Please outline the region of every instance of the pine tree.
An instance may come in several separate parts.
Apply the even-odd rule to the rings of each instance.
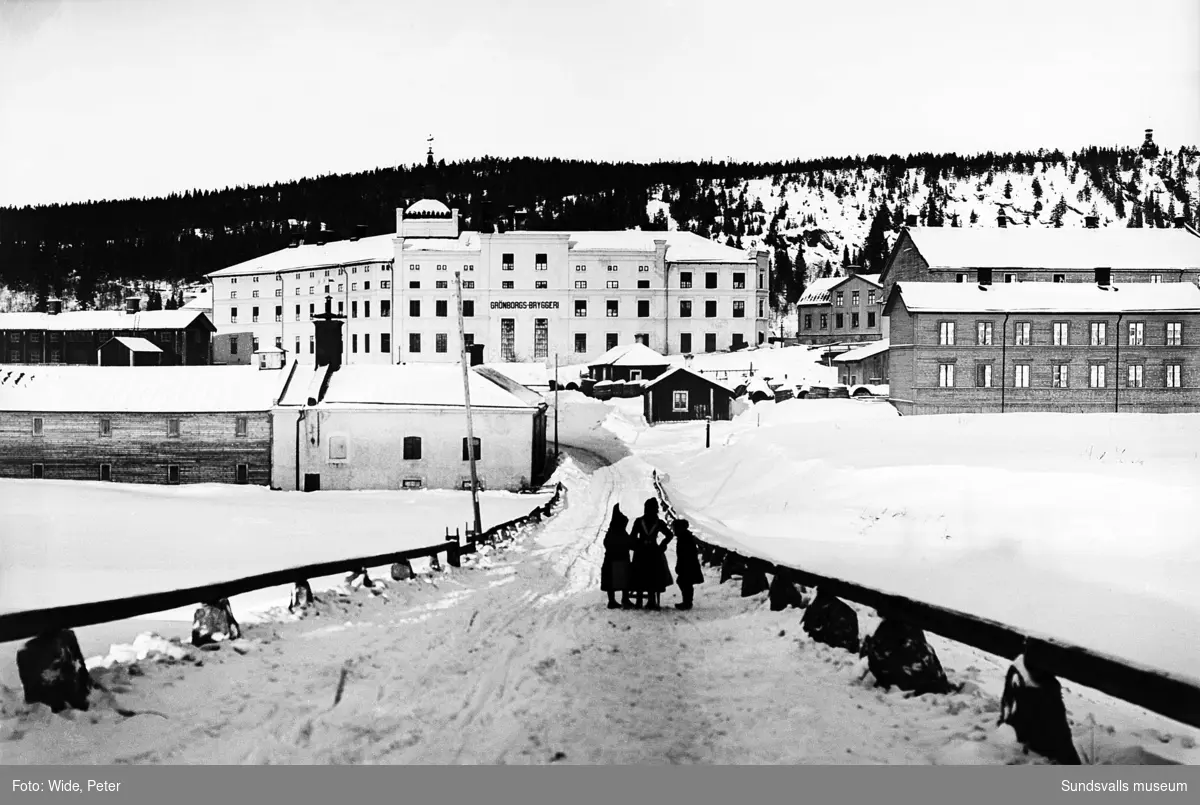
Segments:
[[[786,301],[790,304],[795,304],[803,294],[807,284],[807,267],[804,255],[804,248],[803,243],[798,243],[796,257],[792,267],[792,280]]]
[[[978,216],[975,210],[972,208],[969,219],[969,223],[973,225],[978,222]]]
[[[1031,187],[1033,195],[1035,199],[1041,199],[1043,195],[1043,191],[1040,183],[1036,177],[1032,181]]]
[[[1011,181],[1007,179],[1004,189],[1004,198],[1011,199],[1013,187]]]

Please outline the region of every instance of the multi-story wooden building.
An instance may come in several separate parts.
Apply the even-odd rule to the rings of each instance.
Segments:
[[[768,264],[766,251],[750,255],[687,232],[621,231],[549,232],[514,228],[489,232],[460,231],[458,211],[429,198],[397,211],[396,233],[333,242],[297,245],[211,273],[213,316],[221,332],[250,330],[261,345],[285,348],[303,363],[315,363],[315,334],[310,320],[327,293],[346,320],[344,363],[457,362],[459,354],[455,274],[461,277],[466,342],[484,345],[484,362],[552,362],[557,354],[565,362],[584,363],[640,335],[643,343],[666,354],[713,351],[764,343],[767,329]]]
[[[798,302],[798,341],[807,344],[820,344],[877,340],[884,337],[883,307],[884,297],[878,275],[852,274],[845,277],[818,279],[807,289]]]
[[[211,335],[217,329],[202,310],[183,310],[136,311],[131,304],[129,311],[86,311],[39,313],[27,312],[0,314],[0,361],[9,364],[56,364],[97,365],[100,348],[116,337],[130,337],[144,339],[161,350],[161,365],[206,365],[210,363]]]
[[[59,479],[167,484],[212,482],[267,485],[271,475],[271,407],[285,389],[287,370],[261,370],[250,367],[100,367],[44,366],[0,366],[0,477]]]
[[[903,414],[1023,411],[1098,412],[1200,412],[1200,287],[1188,282],[1111,285],[1028,282],[993,285],[934,282],[894,283],[884,311],[890,320],[889,370],[891,399]]]
[[[899,234],[880,277],[887,296],[896,282],[942,282],[972,284],[1000,284],[1022,282],[1110,284],[1200,282],[1200,235],[1181,223],[1175,229],[1132,228],[1116,225],[1099,229],[1094,218],[1086,228],[1009,227],[1003,223],[998,227],[907,227]]]

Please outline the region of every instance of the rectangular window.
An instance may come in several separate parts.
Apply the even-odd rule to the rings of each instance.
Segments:
[[[178,465],[170,464],[167,467],[167,484],[178,484],[180,481],[180,473]]]
[[[259,307],[255,305],[252,309],[252,322],[259,322]]]
[[[956,283],[965,283],[967,276],[965,273],[956,273]]]
[[[435,289],[448,289],[448,281],[440,280],[435,282]]]
[[[706,272],[705,279],[705,285],[706,289],[716,289],[717,287],[718,276],[717,272]]]
[[[535,289],[548,289],[548,282],[544,280],[536,280],[535,283]]]
[[[421,286],[420,280],[414,280],[409,282],[409,290],[419,290]]]
[[[650,300],[637,300],[637,313],[638,317],[644,318],[650,316]]]
[[[587,289],[587,281],[575,281],[574,284],[575,289]]]
[[[1030,384],[1030,364],[1019,363],[1014,365],[1014,388],[1028,388]]]
[[[1132,364],[1128,366],[1128,387],[1133,388],[1142,388],[1144,384],[1144,367],[1140,364]]]
[[[717,316],[717,302],[714,300],[705,300],[705,316],[709,318],[713,318]]]
[[[463,281],[461,286],[465,289],[474,289],[475,285],[474,281]]]
[[[733,272],[733,289],[737,290],[745,288],[745,272]]]
[[[507,318],[500,320],[501,352],[501,361],[507,363],[511,363],[516,361],[515,350],[515,319]]]
[[[576,300],[574,304],[574,315],[577,317],[587,317],[587,304],[586,300]]]
[[[1065,283],[1065,274],[1053,274],[1053,283]]]
[[[437,333],[435,336],[435,352],[440,353],[447,353],[448,349],[447,337],[447,333]]]
[[[473,317],[474,313],[474,304],[473,300],[463,300],[461,307],[463,317]]]
[[[851,329],[860,327],[860,314],[857,312],[853,312],[851,315]]]
[[[992,385],[992,364],[978,364],[976,368],[976,386],[982,388],[990,388]]]
[[[681,318],[692,317],[692,302],[689,300],[680,300],[680,312],[679,314]]]
[[[358,301],[351,301],[351,318],[358,318]]]
[[[617,300],[606,300],[606,317],[619,317],[619,304]]]
[[[40,463],[32,463],[32,479],[44,479],[44,464]]]
[[[1069,322],[1054,322],[1052,326],[1052,342],[1054,346],[1065,346],[1069,345]]]
[[[872,328],[876,326],[876,312],[872,311],[867,313],[867,326]]]
[[[544,271],[548,270],[548,255],[544,253],[537,253],[535,256],[535,271]]]
[[[246,437],[248,434],[248,417],[235,417],[235,437]]]
[[[576,353],[587,353],[587,343],[586,334],[582,333],[576,333],[574,336],[574,347]]]
[[[295,305],[295,321],[300,321],[302,317],[301,305]]]
[[[469,442],[467,437],[462,438],[462,461],[468,461],[472,456],[468,453],[473,451],[473,457],[475,461],[481,461],[481,437],[476,437]],[[470,443],[471,447],[467,447]]]
[[[1176,364],[1167,364],[1165,367],[1166,372],[1165,383],[1165,388],[1181,388],[1182,364],[1174,363]]]
[[[851,306],[859,306],[860,302],[860,291],[856,290],[851,292]]]
[[[758,318],[765,318],[765,310],[764,305],[765,303],[763,299],[758,299]],[[871,314],[873,322],[873,314]]]
[[[1145,322],[1128,322],[1128,346],[1144,346],[1144,338]]]
[[[314,295],[315,293],[315,286],[309,286],[308,293],[310,295]]]
[[[380,333],[380,352],[390,355],[391,347],[390,341],[391,335],[390,333]]]
[[[410,264],[409,266],[409,270],[412,271],[419,271],[420,269],[420,265],[418,264]]]
[[[515,288],[515,281],[502,281],[502,290],[511,290]]]
[[[1162,283],[1162,274],[1151,274],[1150,277],[1150,283]]]
[[[977,345],[984,346],[989,346],[993,344],[993,322],[977,322]]]
[[[1106,322],[1090,322],[1091,346],[1106,346]]]
[[[351,352],[357,355],[358,351],[358,334],[353,334],[351,337]]]
[[[835,325],[837,329],[844,329],[845,314],[841,313],[835,313]]]
[[[365,333],[363,337],[364,339],[364,353],[370,353],[370,333]]]
[[[167,423],[167,436],[170,438],[176,438],[180,437],[180,418],[168,418]]]
[[[309,340],[309,353],[312,354],[315,352],[315,337],[312,335],[310,335]]]
[[[619,342],[619,334],[615,333],[606,333],[606,350],[610,350],[617,347]]]
[[[606,282],[606,287],[609,289],[619,289],[619,281],[615,280],[610,280]]]
[[[610,272],[617,272],[618,270],[618,266],[614,265],[608,265],[607,267],[607,271]]]
[[[548,358],[548,319],[540,318],[534,320],[534,360],[543,359]]]
[[[649,272],[650,268],[648,265],[639,265],[638,267],[638,271],[641,272]]]
[[[586,270],[586,265],[577,264],[575,267],[575,271],[578,272],[585,272]]]
[[[650,280],[637,280],[637,289],[650,289]]]
[[[448,317],[448,300],[435,300],[435,317]]]
[[[230,307],[230,323],[238,323],[238,309],[235,307]]]
[[[1092,388],[1105,388],[1105,364],[1090,364],[1090,371],[1089,386]]]
[[[33,417],[33,436],[44,436],[44,419],[41,417]]]
[[[380,303],[380,316],[384,318],[390,318],[390,300],[382,300]]]
[[[1059,363],[1052,366],[1051,386],[1057,388],[1069,388],[1069,364],[1065,363]]]
[[[820,329],[824,330],[828,328],[828,314],[822,313],[820,316]]]
[[[868,292],[868,298],[867,305],[874,305],[876,302],[876,293],[873,289]]]
[[[680,288],[689,289],[692,287],[692,272],[680,272]]]
[[[688,391],[684,390],[675,390],[672,395],[672,412],[687,412],[689,408],[688,401]]]
[[[944,363],[939,365],[939,387],[954,387],[954,378],[955,364]]]
[[[733,303],[733,318],[745,318],[745,302],[741,300],[735,300]],[[857,327],[857,320],[855,325]]]
[[[514,253],[503,253],[502,258],[502,270],[507,271],[513,271],[515,267]]]
[[[683,353],[690,353],[692,350],[692,337],[690,333],[680,333],[680,351]]]
[[[406,436],[403,440],[403,460],[421,460],[422,456],[422,441],[421,437],[413,436]]]
[[[112,424],[110,418],[102,417],[99,421],[99,435],[102,437],[111,437],[112,433]]]
[[[805,314],[803,318],[804,330],[812,330],[812,314]]]
[[[275,296],[278,297],[282,297],[283,295],[283,289],[281,288],[277,288],[279,289],[275,289]]]
[[[1169,322],[1166,324],[1165,339],[1166,346],[1178,346],[1182,345],[1182,322]]]
[[[417,354],[421,352],[421,333],[409,333],[409,353]]]
[[[420,317],[420,300],[410,300],[409,307],[409,313],[410,317]]]
[[[1004,275],[1004,279],[1005,283],[1012,283],[1016,281],[1016,275],[1014,274],[1008,273]]]
[[[354,292],[358,290],[358,286],[357,282],[353,282],[355,283],[351,283],[351,291]]]
[[[385,290],[389,290],[391,285],[391,280],[385,280],[380,282],[381,289]]]
[[[977,271],[978,284],[983,285],[992,285],[992,268],[979,268]]]
[[[1031,336],[1032,322],[1016,322],[1014,326],[1014,344],[1017,346],[1029,346],[1032,342]]]
[[[257,290],[253,290],[252,293],[252,298],[259,298],[259,291]],[[257,280],[257,277],[255,277],[255,280]]]
[[[111,481],[111,464],[103,463],[99,467],[99,480],[103,482],[107,482]]]
[[[757,287],[760,291],[765,288],[765,272],[758,272],[758,282]]]
[[[955,341],[955,322],[939,322],[939,345],[947,346],[954,345]],[[839,327],[842,325],[839,323]]]

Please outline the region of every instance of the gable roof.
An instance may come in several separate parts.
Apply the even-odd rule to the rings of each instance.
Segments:
[[[822,304],[830,302],[830,290],[836,285],[848,278],[842,277],[827,277],[817,279],[808,285],[797,303],[799,305]]]
[[[635,342],[634,344],[620,345],[609,350],[596,360],[589,362],[589,367],[610,365],[615,366],[666,366],[671,363],[661,354],[643,344]]]
[[[465,402],[461,364],[423,363],[409,363],[392,365],[344,365],[330,374],[327,367],[305,367],[312,374],[306,379],[302,376],[290,387],[279,405],[307,405],[310,398],[319,400],[318,405],[347,407],[412,406],[465,407]],[[476,370],[469,373],[472,408],[534,408],[542,403],[540,396],[506,378],[507,383],[502,383]],[[510,384],[519,388],[512,390]]]
[[[11,411],[130,413],[204,413],[268,411],[281,391],[288,375],[284,370],[261,370],[252,366],[183,366],[117,367],[46,365],[32,366],[0,366],[0,410]]]
[[[115,340],[133,352],[146,353],[163,353],[160,348],[144,338],[119,336],[109,340],[106,344]]]
[[[889,339],[883,339],[874,341],[865,346],[850,350],[838,356],[832,358],[832,362],[852,362],[862,360],[880,353],[888,351],[889,347]]]
[[[213,333],[217,329],[203,310],[195,309],[144,311],[132,314],[114,310],[96,311],[74,311],[57,314],[31,312],[9,313],[0,313],[0,330],[88,331],[93,330],[104,331],[187,329],[202,318],[201,325]]]
[[[700,379],[709,384],[728,393],[732,394],[733,390],[724,384],[682,365],[676,365],[653,380],[645,383],[644,390],[649,390],[670,378],[675,377],[682,372]]]
[[[883,287],[880,281],[880,274],[852,274],[845,277],[840,278],[836,284],[830,287],[831,291],[839,286],[857,278],[862,280],[869,284],[879,288]]]
[[[337,240],[322,245],[310,244],[284,248],[207,274],[208,278],[270,273],[356,264],[391,262],[394,256],[393,233],[350,240]]]
[[[884,312],[888,316],[896,301],[901,300],[909,312],[945,312],[952,313],[995,312],[1123,313],[1146,312],[1200,312],[1200,287],[1191,283],[1135,283],[1105,288],[1089,283],[1020,282],[985,286],[987,290],[975,284],[939,282],[902,282],[894,285]]]
[[[1112,227],[1090,229],[1080,228],[1009,227],[993,228],[913,227],[906,230],[906,234],[925,261],[933,268],[991,268],[996,269],[1029,268],[1072,270],[1090,270],[1097,267],[1120,269],[1171,270],[1200,268],[1200,237],[1188,229],[1167,229]]]

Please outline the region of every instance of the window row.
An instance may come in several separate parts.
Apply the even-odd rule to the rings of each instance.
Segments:
[[[846,329],[848,320],[850,329],[856,329],[863,326],[863,319],[860,313],[855,312],[850,314],[839,313],[831,314],[835,329]],[[865,317],[865,327],[870,328],[876,327],[877,315],[875,311],[868,311]],[[830,315],[822,312],[819,316],[819,330],[829,330]],[[803,330],[813,330],[814,314],[804,314]]]
[[[875,305],[877,302],[877,292],[874,290],[869,290],[866,295],[867,305]],[[844,307],[844,292],[838,290],[835,294],[834,306],[840,307]],[[855,290],[851,292],[851,306],[856,307],[860,305],[860,291]],[[882,305],[882,298],[878,298],[878,302]]]
[[[163,481],[168,484],[177,484],[181,482],[181,470],[179,465],[173,464],[168,464],[163,467],[164,472]],[[249,484],[249,465],[244,463],[236,463],[234,469],[234,476],[236,484]],[[97,468],[97,480],[105,482],[112,482],[112,463],[100,463]],[[31,479],[42,479],[46,478],[44,462],[31,463]]]
[[[679,305],[679,318],[689,318],[693,316],[694,305],[692,300],[680,300]],[[731,314],[733,318],[746,318],[746,304],[744,300],[733,300]],[[574,317],[587,317],[589,306],[588,300],[574,300]],[[714,300],[705,300],[704,305],[704,318],[716,318],[718,314],[718,303]],[[605,311],[607,317],[618,317],[620,313],[619,300],[605,300]],[[637,317],[652,317],[650,300],[637,300]],[[758,317],[763,317],[765,312],[764,301],[759,299],[758,308]]]
[[[334,434],[328,438],[328,461],[349,461],[349,438],[342,434]],[[423,438],[418,436],[405,436],[402,441],[402,459],[406,461],[419,461],[423,459]],[[475,462],[482,460],[482,441],[480,437],[475,437],[470,443],[468,437],[462,437],[461,448],[462,461],[470,461],[472,451]],[[469,450],[469,443],[473,446],[473,450]]]
[[[1088,323],[1084,331],[1084,345],[1097,346],[1109,346],[1109,322],[1094,321]],[[1147,321],[1131,321],[1125,323],[1125,338],[1121,339],[1122,344],[1130,346],[1146,346]],[[1051,327],[1048,344],[1054,346],[1070,346],[1072,341],[1071,321],[1054,321]],[[1012,323],[1013,333],[1012,346],[1034,346],[1033,321],[1016,321]],[[978,321],[975,326],[975,344],[979,346],[991,346],[998,342],[994,341],[995,323],[991,321]],[[1183,322],[1166,322],[1163,326],[1163,343],[1167,346],[1183,346]],[[944,346],[956,346],[957,324],[951,321],[940,321],[938,325],[938,344]]]
[[[1082,371],[1076,372],[1079,376],[1072,379],[1071,363],[1057,362],[1045,366],[1046,371],[1039,370],[1039,381],[1035,386],[1056,388],[1084,387],[1101,390],[1109,387],[1108,365],[1100,362],[1088,363],[1086,381]],[[1164,363],[1157,382],[1148,386],[1147,368],[1144,363],[1127,364],[1125,388],[1145,388],[1149,387],[1182,388],[1182,363]],[[1017,362],[1012,365],[1011,373],[1006,385],[1010,388],[1029,388],[1035,385],[1032,381],[1034,365],[1027,362]],[[993,363],[977,363],[975,367],[974,388],[992,388],[994,381]],[[938,386],[944,388],[961,387],[956,381],[956,363],[944,362],[939,364],[938,375]]]
[[[181,417],[166,417],[165,422],[165,436],[169,438],[181,438]],[[111,437],[113,433],[112,417],[98,417],[98,435],[102,437]],[[248,433],[248,417],[235,417],[233,425],[233,435],[237,437],[246,437]],[[45,435],[45,422],[44,417],[32,417],[31,434],[37,438]]]
[[[588,353],[588,341],[586,333],[575,333],[574,338],[574,351],[578,354]],[[679,333],[680,353],[691,353],[693,349],[693,333]],[[710,332],[703,335],[704,351],[709,353],[718,351],[717,334]],[[605,337],[605,350],[613,349],[621,342],[621,336],[617,333],[607,333]],[[749,345],[743,333],[732,333],[730,348],[741,348]],[[644,345],[653,347],[650,334],[646,333],[636,335]],[[763,342],[764,338],[760,333],[759,343]]]

